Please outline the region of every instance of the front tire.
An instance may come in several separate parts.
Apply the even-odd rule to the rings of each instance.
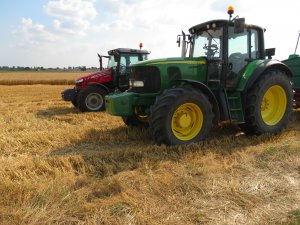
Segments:
[[[77,102],[76,97],[73,101],[72,99],[71,102],[76,109],[77,107]]]
[[[135,108],[134,106],[134,115],[128,116],[122,116],[123,122],[128,126],[142,126],[147,127],[148,125],[148,116],[140,106],[136,106]]]
[[[176,88],[174,89],[166,90],[161,96],[157,97],[153,106],[151,106],[150,111],[149,122],[150,130],[156,142],[159,144],[175,145],[180,144],[187,144],[204,140],[208,136],[213,125],[213,119],[214,115],[212,110],[212,106],[207,97],[201,91],[191,88],[192,89],[184,88]]]
[[[242,128],[246,134],[251,135],[259,135],[265,133],[277,133],[283,130],[286,126],[290,115],[292,111],[292,103],[293,95],[292,86],[288,77],[284,72],[277,70],[273,70],[275,71],[270,71],[262,76],[253,86],[249,91],[247,95],[246,103],[245,118],[245,123]]]
[[[79,109],[83,112],[94,112],[101,111],[105,110],[105,95],[107,95],[107,92],[103,89],[101,87],[93,86],[89,86],[79,92],[78,94],[77,101],[77,105]]]

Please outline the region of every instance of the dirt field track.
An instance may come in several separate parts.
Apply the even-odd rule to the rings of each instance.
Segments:
[[[214,130],[209,138],[204,142],[190,145],[173,147],[157,146],[151,138],[147,130],[127,128],[120,118],[110,116],[103,112],[97,113],[82,113],[72,107],[70,103],[63,102],[60,97],[60,91],[71,86],[41,85],[19,85],[17,86],[0,86],[0,224],[150,224],[190,225],[200,224],[300,224],[300,109],[294,111],[286,130],[280,134],[248,137],[240,133],[238,127],[228,124],[223,124]]]

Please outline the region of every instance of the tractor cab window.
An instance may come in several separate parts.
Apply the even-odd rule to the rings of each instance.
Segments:
[[[139,62],[139,57],[136,55],[132,55],[127,58],[126,66],[129,67],[129,65],[134,64],[138,62]]]
[[[141,58],[141,57],[135,54],[136,55],[127,54],[125,54],[121,56],[120,60],[120,64],[119,69],[120,75],[126,75],[128,67],[132,64],[134,64],[144,59]]]
[[[228,87],[235,87],[241,76],[249,61],[259,58],[258,41],[258,32],[254,29],[248,29],[241,33],[234,33],[234,28],[229,26],[228,31],[228,69],[226,85]]]
[[[143,61],[148,60],[148,54],[141,54],[140,57],[139,61]]]
[[[109,58],[107,67],[110,68],[116,67],[117,66],[117,62],[114,60],[114,56],[110,56],[110,58]]]
[[[250,51],[251,53],[251,59],[259,59],[260,57],[259,53],[258,40],[258,34],[257,30],[253,30],[255,29],[251,30],[251,47],[250,45],[251,49]]]
[[[222,48],[223,28],[221,27],[215,27],[217,28],[201,31],[193,36],[193,40],[192,53],[192,57],[207,57],[208,60],[217,60],[222,58]]]
[[[126,71],[127,64],[126,55],[122,55],[120,59],[119,70],[119,74],[122,75],[120,76],[125,75]]]
[[[191,57],[204,57],[208,60],[207,67],[207,80],[220,80],[222,72],[223,64],[222,66],[223,60],[223,27],[213,27],[215,28],[200,31],[193,35],[191,42],[192,42],[191,49]]]
[[[249,58],[248,51],[248,32],[246,31],[242,33],[236,34],[233,31],[233,27],[229,27],[228,51],[228,60],[230,69],[234,74],[238,74],[243,68],[247,63],[245,59]]]

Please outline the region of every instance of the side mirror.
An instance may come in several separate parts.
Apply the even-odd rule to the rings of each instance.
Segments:
[[[267,59],[271,59],[273,58],[271,57],[275,55],[275,48],[268,48],[270,49],[265,49],[265,56],[269,58]]]
[[[178,34],[177,39],[178,47],[180,47],[181,42],[181,38]]]
[[[236,18],[234,21],[234,33],[243,33],[245,28],[245,18]]]
[[[103,70],[102,58],[100,54],[98,54],[100,66],[100,70]]]

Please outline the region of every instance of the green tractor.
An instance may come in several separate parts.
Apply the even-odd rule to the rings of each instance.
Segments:
[[[264,49],[264,29],[258,26],[246,24],[244,18],[232,18],[233,8],[228,8],[229,20],[214,20],[199,24],[190,28],[188,36],[184,34],[178,36],[178,42],[182,44],[182,58],[169,58],[145,61],[129,66],[129,89],[123,93],[117,93],[106,96],[106,112],[116,116],[121,116],[127,125],[147,125],[157,143],[167,145],[186,144],[204,140],[209,134],[213,126],[222,121],[229,121],[240,126],[246,134],[278,133],[285,127],[292,110],[293,92],[291,82],[292,74],[289,68],[283,63],[272,59],[276,49]],[[184,56],[189,52],[188,58]]]

